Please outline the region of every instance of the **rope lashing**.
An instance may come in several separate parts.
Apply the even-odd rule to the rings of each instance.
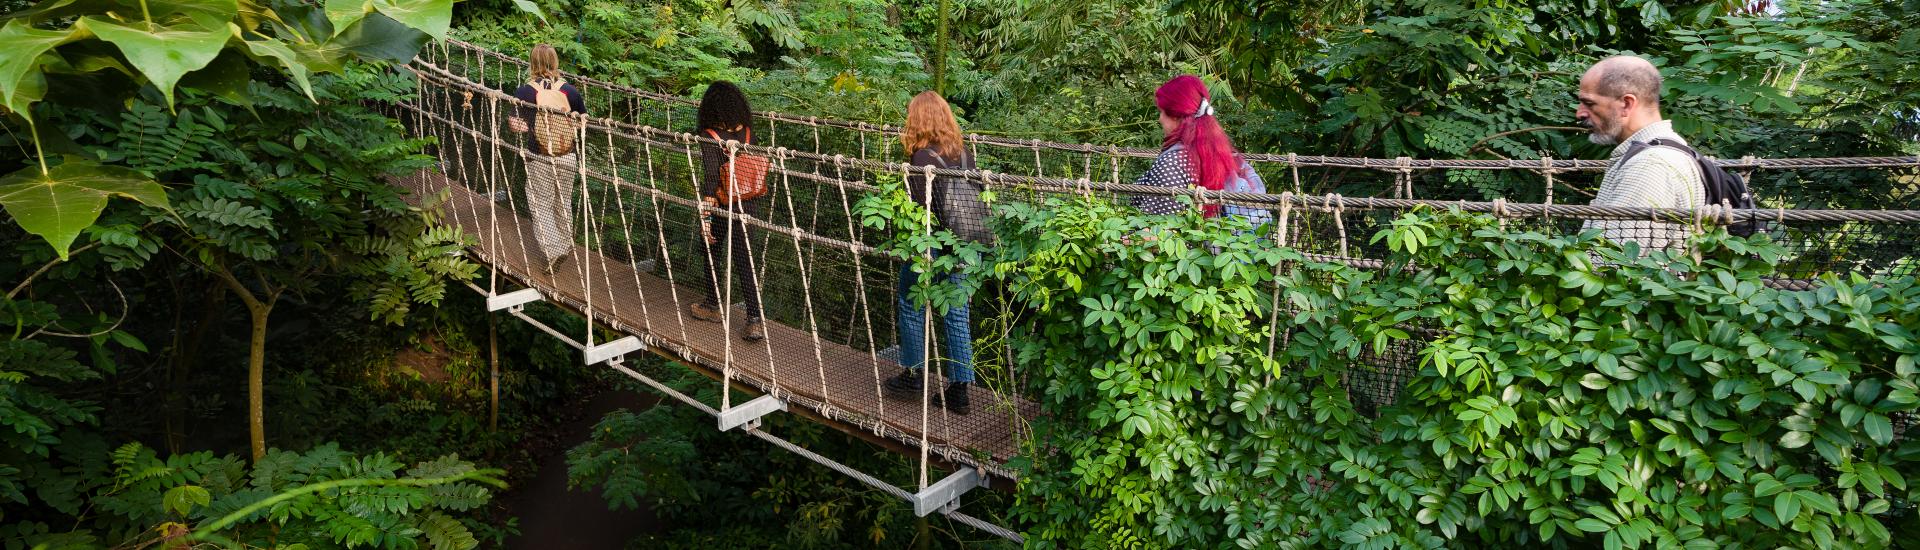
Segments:
[[[1344,258],[1350,258],[1349,251],[1348,238],[1344,220],[1344,199],[1339,193],[1330,193],[1328,196],[1329,202],[1333,204],[1334,219],[1338,233],[1340,257]]]
[[[1507,203],[1504,197],[1494,198],[1493,215],[1497,221],[1498,225],[1503,231],[1507,229],[1507,219],[1510,214],[1507,208]]]
[[[1295,153],[1290,152],[1286,154],[1286,162],[1289,168],[1293,185],[1291,193],[1303,193],[1302,182],[1299,172],[1299,162]]]
[[[1411,157],[1402,156],[1395,159],[1395,168],[1396,176],[1394,193],[1394,198],[1413,199],[1412,190],[1411,175],[1413,171],[1411,167]]]
[[[1553,166],[1551,155],[1543,155],[1541,159],[1541,166],[1540,170],[1545,182],[1544,204],[1550,206],[1554,203],[1554,193],[1556,185],[1554,176],[1557,171]],[[1549,221],[1551,220],[1550,213],[1543,213],[1543,217]]]

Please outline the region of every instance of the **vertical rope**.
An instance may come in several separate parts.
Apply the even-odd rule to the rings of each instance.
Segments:
[[[733,333],[731,324],[734,258],[731,250],[735,228],[735,220],[733,216],[739,209],[738,201],[730,201],[724,206],[727,216],[724,221],[726,228],[726,235],[718,245],[723,250],[722,255],[725,259],[724,274],[716,274],[716,286],[721,294],[720,301],[724,358],[723,379],[723,398],[721,410],[730,409],[730,387],[734,362],[733,351]],[[729,168],[727,181],[723,183],[729,192],[735,187],[736,158],[738,145],[738,141],[728,140],[723,144]]]
[[[1274,287],[1271,297],[1270,335],[1267,351],[1268,357],[1273,357],[1276,352],[1276,343],[1278,339],[1278,330],[1279,318],[1282,313],[1279,278],[1283,269],[1284,262],[1276,262],[1274,268]],[[1274,240],[1276,245],[1281,248],[1288,248],[1288,233],[1287,229],[1290,219],[1293,197],[1293,192],[1286,191],[1281,194],[1281,203],[1278,218],[1278,226],[1274,231]]]
[[[930,401],[937,374],[935,369],[937,352],[933,347],[932,320],[934,313],[930,300],[920,305],[923,311],[921,338],[925,358],[921,365],[922,393],[920,421],[920,438],[919,489],[924,490],[928,484],[929,429]],[[924,166],[924,195],[930,205],[933,198],[933,166]],[[931,208],[922,208],[923,237],[931,241],[932,235],[932,223]],[[930,248],[921,253],[926,263],[926,271],[920,274],[919,280],[923,281],[935,277],[932,267],[932,252]],[[910,165],[903,163],[903,182],[907,180],[905,172],[911,169]],[[911,296],[900,298],[910,300]],[[902,357],[908,361],[914,359]]]
[[[637,262],[639,258],[633,245],[633,233],[631,227],[630,212],[624,203],[624,194],[616,183],[613,193],[615,198],[615,207],[618,211],[624,246],[633,276],[633,283],[636,294],[639,298],[642,322],[641,329],[650,334],[654,332],[651,322],[651,316],[648,305],[647,292],[640,278],[640,271]],[[609,161],[613,164],[612,154],[611,132],[609,132]],[[651,186],[651,161],[649,157],[649,182]]]
[[[1412,184],[1412,179],[1411,158],[1406,156],[1401,156],[1396,159],[1396,170],[1398,175],[1396,181],[1399,188],[1395,190],[1396,198],[1413,199]]]
[[[1350,258],[1349,254],[1348,239],[1343,217],[1344,215],[1344,201],[1342,196],[1336,193],[1329,194],[1329,199],[1333,205],[1334,220],[1338,231],[1340,257],[1344,259]]]
[[[592,221],[588,184],[586,177],[586,162],[589,157],[585,152],[587,145],[586,131],[589,120],[580,113],[569,113],[569,118],[575,118],[579,124],[577,129],[575,159],[576,178],[564,185],[559,184],[559,179],[555,178],[557,189],[556,201],[570,193],[574,185],[580,185],[580,221],[575,224],[582,233],[580,237],[585,247],[574,245],[574,235],[568,235],[568,250],[562,254],[576,256],[573,262],[581,278],[581,284],[585,294],[586,321],[583,341],[588,349],[594,346],[594,328],[595,318],[593,288],[591,277]],[[576,254],[576,249],[584,248],[590,254]],[[559,281],[554,282],[559,287]]]
[[[1552,163],[1552,159],[1550,155],[1544,155],[1541,159],[1541,172],[1544,178],[1545,184],[1545,198],[1544,205],[1550,207],[1542,212],[1543,218],[1546,222],[1551,222],[1551,206],[1554,202],[1555,180],[1554,175],[1556,171],[1553,167]]]
[[[745,211],[745,207],[742,203],[739,219],[735,225],[739,225],[738,231],[745,232],[741,241],[746,244],[746,249],[743,253],[747,262],[746,276],[752,281],[752,290],[756,302],[760,304],[760,318],[763,337],[760,341],[765,350],[772,387],[768,393],[779,399],[784,390],[780,383],[777,363],[772,346],[771,332],[768,328],[767,319],[768,304],[765,298],[765,279],[760,276],[762,270],[768,269],[766,258],[756,259],[752,238],[748,223],[753,217]],[[771,237],[769,233],[762,241],[762,250],[768,249]]]
[[[856,250],[849,248],[855,269],[855,310],[864,316],[869,355],[874,375],[874,388],[879,418],[886,418],[886,401],[882,393],[880,384],[882,377],[877,352],[879,351],[873,329],[870,307],[867,300],[867,288],[864,277],[864,267],[860,253]],[[844,186],[836,186],[839,190],[851,242],[862,242],[855,232],[854,219]],[[844,182],[845,155],[835,154],[834,159],[837,181]]]
[[[608,192],[616,196],[614,201],[601,200],[601,205],[590,228],[599,227],[608,219],[607,208],[624,202],[619,196],[624,182],[618,164],[615,145],[612,138],[615,120],[610,116],[603,119],[608,129],[605,133],[607,140],[607,168],[612,180],[608,185]],[[598,236],[599,246],[588,248],[590,258],[597,258],[601,263],[602,284],[607,294],[608,310],[612,318],[617,320],[621,318],[618,308],[620,303],[613,284],[611,272],[607,264],[610,259],[607,254],[604,233],[596,230],[589,234]],[[621,226],[625,226],[626,211],[622,208],[618,210]],[[632,261],[631,246],[627,241],[628,261]],[[613,106],[610,102],[607,106],[607,111],[614,111]],[[584,187],[590,180],[583,180]],[[644,298],[640,301],[644,307]]]
[[[832,405],[825,370],[823,344],[811,297],[811,274],[799,235],[803,230],[799,227],[787,164],[790,155],[788,150],[782,148],[777,150],[777,157],[781,174],[783,195],[785,195],[789,217],[789,226],[794,230],[792,241],[801,282],[808,332],[812,340],[822,403],[826,405]]]
[[[1031,141],[1030,149],[1032,149],[1035,161],[1035,177],[1044,177],[1044,168],[1040,148],[1041,140],[1036,138]]]
[[[499,116],[500,104],[498,96],[489,96],[489,113],[491,119],[488,124],[490,135],[491,152],[485,176],[488,202],[487,243],[485,249],[490,257],[500,252],[498,225],[498,206],[501,192],[498,188],[498,173],[501,162],[499,143]],[[499,270],[497,262],[489,261],[489,295],[498,295]]]
[[[659,262],[664,268],[667,278],[669,293],[681,342],[691,342],[686,330],[685,307],[678,294],[678,287],[673,268],[674,263],[666,236],[666,216],[658,198],[663,192],[654,168],[655,164],[650,142],[642,141],[643,151],[647,158],[649,189],[648,197],[651,210],[654,216],[654,225],[660,252]],[[688,156],[690,166],[690,155],[689,151]]]

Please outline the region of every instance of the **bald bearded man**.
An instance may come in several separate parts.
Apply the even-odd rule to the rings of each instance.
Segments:
[[[1704,205],[1705,191],[1699,165],[1691,155],[1673,147],[1647,147],[1647,143],[1657,139],[1684,146],[1687,141],[1674,132],[1671,122],[1662,118],[1660,107],[1662,80],[1658,69],[1646,60],[1631,56],[1615,56],[1602,60],[1588,69],[1579,81],[1577,117],[1594,144],[1616,145],[1610,157],[1613,161],[1606,172],[1592,205],[1599,206],[1676,208],[1698,208]],[[1688,230],[1686,225],[1656,221],[1588,220],[1584,227],[1602,229],[1606,238],[1617,243],[1638,242],[1643,250],[1678,247],[1686,241]]]

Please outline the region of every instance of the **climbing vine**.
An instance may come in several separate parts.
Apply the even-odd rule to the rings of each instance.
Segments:
[[[1023,368],[1044,368],[1029,389],[1048,412],[1034,420],[1036,451],[1014,464],[1024,470],[1015,514],[1033,540],[1078,547],[1463,547],[1537,545],[1668,547],[1888,545],[1915,521],[1909,507],[1920,449],[1904,428],[1919,402],[1920,288],[1909,278],[1825,278],[1816,290],[1777,290],[1763,284],[1782,250],[1769,242],[1713,235],[1694,242],[1695,255],[1627,253],[1593,235],[1557,236],[1504,228],[1492,217],[1429,211],[1404,214],[1373,238],[1392,251],[1380,271],[1311,262],[1252,233],[1235,235],[1235,221],[1132,216],[1096,198],[1005,205],[997,256],[975,272],[1001,279],[1034,317],[1017,339]]]

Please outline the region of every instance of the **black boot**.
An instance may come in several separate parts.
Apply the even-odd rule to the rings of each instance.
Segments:
[[[947,410],[957,415],[968,415],[970,411],[970,399],[968,391],[969,383],[961,382],[953,382],[948,384],[942,395],[936,396],[944,405]]]
[[[908,369],[897,375],[886,380],[883,384],[883,389],[887,397],[901,400],[912,399],[916,400],[921,396],[925,382],[924,377],[920,371]],[[933,399],[938,399],[939,395],[934,395]]]

